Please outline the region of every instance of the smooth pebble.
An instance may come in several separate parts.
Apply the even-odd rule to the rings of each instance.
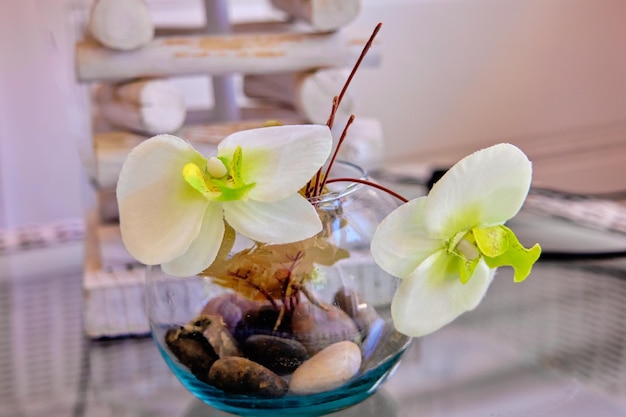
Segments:
[[[282,378],[263,366],[246,358],[240,357],[229,357],[219,359],[215,362],[209,371],[208,378],[208,382],[218,388],[230,393],[237,394],[254,395],[269,398],[276,398],[284,396],[288,390],[288,385]]]
[[[213,364],[219,357],[209,342],[200,331],[196,330],[188,326],[180,327],[170,328],[165,335],[165,340],[167,345],[172,352],[184,366],[188,367],[193,374],[201,380],[206,381],[209,370]]]
[[[234,331],[236,325],[242,318],[246,312],[259,307],[259,303],[256,303],[238,294],[232,293],[227,293],[212,299],[206,304],[201,313],[203,315],[220,315],[231,333]]]
[[[309,357],[305,348],[302,344],[295,340],[266,335],[253,335],[246,340],[243,346],[244,354],[250,359],[266,367],[279,375],[284,375],[292,373],[298,367]]]
[[[301,395],[317,393],[334,389],[342,385],[353,377],[358,373],[362,361],[360,347],[352,341],[342,341],[331,345],[325,348],[313,356],[296,369],[292,376],[289,387],[290,391],[295,394]]]
[[[291,323],[293,333],[298,341],[304,345],[308,352],[312,355],[337,342],[344,341],[360,341],[360,335],[355,323],[343,310],[336,306],[328,304],[324,304],[322,308],[311,303],[301,302],[296,308],[292,316]]]
[[[351,289],[344,287],[335,293],[334,303],[344,311],[353,319],[359,331],[363,337],[367,337],[370,331],[370,327],[381,318],[371,304],[363,302],[358,295],[358,294]]]

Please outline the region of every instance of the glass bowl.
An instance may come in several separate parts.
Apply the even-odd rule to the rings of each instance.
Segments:
[[[153,337],[169,367],[186,388],[202,401],[220,410],[243,416],[267,416],[284,415],[315,416],[327,414],[353,405],[369,397],[394,370],[411,339],[395,330],[390,315],[390,302],[398,284],[397,279],[386,273],[373,262],[369,249],[371,237],[377,225],[398,203],[381,191],[356,182],[328,183],[326,194],[309,201],[316,207],[324,228],[316,237],[290,244],[270,245],[256,243],[228,229],[224,239],[231,245],[209,268],[197,276],[180,278],[168,275],[158,266],[148,268],[146,280],[146,305]],[[342,162],[333,169],[334,177],[365,178],[364,172],[357,166]]]

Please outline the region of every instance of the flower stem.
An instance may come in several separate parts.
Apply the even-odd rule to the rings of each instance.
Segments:
[[[375,38],[382,27],[382,23],[378,23],[364,47],[360,55],[350,73],[339,95],[333,101],[331,113],[327,122],[327,126],[332,129],[333,124],[336,113],[347,90],[362,61],[371,47]]]
[[[330,114],[326,124],[330,130],[332,129],[337,111],[346,92],[359,67],[372,45],[375,38],[382,27],[382,23],[378,23],[366,43],[341,90],[338,96],[334,96]],[[348,128],[354,119],[353,114],[345,127],[332,159],[324,175],[321,167],[317,172],[313,179],[308,182],[305,188],[305,193],[306,197],[315,197],[321,195],[328,176],[332,167],[334,161],[344,139]]]
[[[361,179],[355,178],[334,178],[332,179],[328,179],[325,183],[346,182],[354,182],[366,185],[383,191],[391,195],[406,204],[409,200],[397,193],[388,188],[381,185],[368,180]]]
[[[348,129],[353,122],[356,116],[351,115],[345,126],[328,166],[326,171],[326,175],[322,179],[320,184],[318,177],[316,183],[315,196],[321,195],[326,184],[328,180],[328,174],[331,170],[333,166],[339,151],[346,137]]]

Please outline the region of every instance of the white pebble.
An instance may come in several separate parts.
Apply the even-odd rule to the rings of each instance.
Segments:
[[[290,392],[301,395],[318,393],[339,387],[358,373],[362,361],[360,348],[354,342],[348,341],[341,341],[333,344],[325,348],[313,356],[296,369],[292,376],[290,383]]]

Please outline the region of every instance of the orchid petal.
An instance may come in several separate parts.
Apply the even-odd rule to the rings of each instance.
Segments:
[[[215,259],[223,239],[225,229],[222,208],[220,204],[213,203],[208,205],[205,211],[200,232],[196,238],[185,253],[171,261],[162,264],[163,271],[171,275],[183,277],[196,275],[208,267]]]
[[[376,263],[387,272],[402,279],[410,274],[430,255],[442,247],[442,241],[429,238],[424,222],[423,214],[426,198],[422,197],[411,201],[400,206],[388,215],[378,226],[372,238],[371,247],[371,253]]]
[[[428,196],[425,211],[425,223],[432,233],[444,239],[460,231],[469,230],[478,226],[490,226],[500,224],[513,217],[520,209],[527,195],[531,181],[532,167],[530,162],[521,150],[510,144],[499,144],[471,154],[453,166],[433,187]]]
[[[251,239],[259,242],[277,244],[289,243],[306,239],[315,235],[321,231],[322,225],[316,210],[305,198],[298,194],[293,194],[288,197],[273,203],[260,202],[252,200],[225,202],[223,204],[226,221],[238,232]]]
[[[480,302],[486,293],[494,274],[494,270],[489,269],[483,261],[479,262],[470,280],[465,285],[460,282],[457,270],[450,264],[457,261],[455,257],[450,257],[445,250],[441,250],[428,257],[410,276],[403,280],[392,301],[391,308],[394,324],[397,330],[409,336],[418,337],[434,332],[452,321],[464,312],[474,309]]]
[[[124,244],[131,255],[144,264],[154,265],[170,261],[185,253],[200,231],[202,221],[208,202],[201,194],[186,183],[182,175],[182,170],[187,163],[192,162],[203,166],[206,159],[182,139],[169,135],[160,135],[144,141],[132,150],[122,168],[117,185],[117,197],[120,214],[120,227]]]
[[[243,149],[242,178],[245,184],[255,183],[255,187],[248,193],[249,198],[258,201],[278,201],[296,192],[307,183],[328,158],[332,145],[332,136],[328,127],[319,125],[285,125],[246,130],[234,133],[225,138],[218,146],[218,156],[222,157],[231,158],[238,146]]]

